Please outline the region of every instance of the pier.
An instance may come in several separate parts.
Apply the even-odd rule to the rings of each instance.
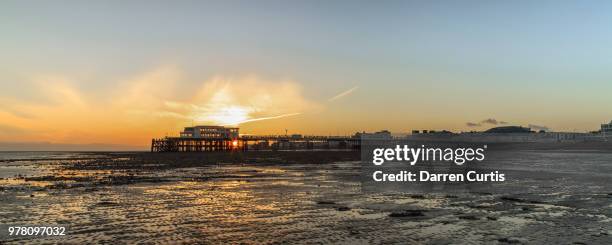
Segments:
[[[151,152],[201,152],[224,151],[277,150],[359,150],[360,144],[360,139],[352,137],[332,136],[302,136],[298,137],[294,136],[274,135],[264,135],[260,136],[243,136],[235,138],[196,138],[174,137],[168,137],[157,139],[152,139],[151,148]]]
[[[168,137],[156,139],[152,139],[151,146],[151,152],[203,152],[226,151],[279,150],[330,150],[334,149],[343,150],[359,150],[360,146],[360,137],[334,136],[303,136],[298,134],[286,135],[239,135],[239,129],[235,128],[219,126],[195,126],[191,127],[187,127],[181,132],[179,137]]]

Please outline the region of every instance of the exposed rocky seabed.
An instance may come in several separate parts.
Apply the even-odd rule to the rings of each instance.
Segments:
[[[502,166],[507,170],[535,173],[519,180],[510,178],[502,187],[490,192],[446,194],[408,193],[363,193],[361,189],[359,152],[276,152],[168,154],[156,153],[50,153],[43,156],[39,153],[0,153],[0,223],[7,225],[68,225],[66,237],[30,237],[0,236],[0,243],[8,244],[57,242],[82,243],[196,243],[339,243],[362,244],[376,243],[423,244],[521,243],[534,244],[612,244],[612,190],[608,181],[612,173],[612,152],[534,150],[524,151]]]

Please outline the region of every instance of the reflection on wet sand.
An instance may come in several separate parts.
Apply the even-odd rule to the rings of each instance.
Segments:
[[[134,169],[128,166],[73,168],[86,162],[44,160],[31,162],[13,162],[14,166],[38,165],[38,171],[2,179],[0,216],[3,224],[66,224],[70,226],[67,238],[54,238],[77,243],[94,243],[118,241],[129,243],[241,243],[274,243],[281,242],[326,243],[446,243],[454,241],[496,243],[564,243],[579,242],[609,244],[612,220],[611,193],[580,194],[564,191],[516,196],[508,196],[488,193],[456,195],[426,195],[403,193],[361,193],[359,178],[360,165],[356,162],[338,162],[327,164],[315,164],[231,163],[197,166]],[[30,242],[39,243],[48,242],[50,238],[0,237],[2,241],[8,243]]]

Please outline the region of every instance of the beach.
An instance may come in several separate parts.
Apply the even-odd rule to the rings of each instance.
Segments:
[[[507,171],[525,171],[537,173],[536,177],[506,181],[508,191],[454,194],[366,193],[361,191],[359,151],[202,153],[1,153],[0,164],[0,220],[3,225],[67,225],[67,235],[62,237],[20,237],[1,235],[0,244],[64,242],[76,244],[89,243],[202,243],[338,243],[365,244],[372,243],[419,244],[520,243],[543,244],[609,244],[612,240],[612,190],[605,181],[588,181],[598,174],[605,180],[611,173],[612,154],[608,152],[532,150],[515,155],[512,162],[503,164]]]

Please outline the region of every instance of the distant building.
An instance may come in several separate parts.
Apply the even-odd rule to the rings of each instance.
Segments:
[[[183,131],[179,133],[181,138],[203,138],[224,139],[237,139],[239,136],[239,128],[226,127],[220,126],[195,126],[191,127],[185,127]]]
[[[359,132],[357,133],[353,136],[354,138],[371,139],[391,139],[393,138],[390,131],[386,130],[382,130],[374,133]]]
[[[612,121],[609,122],[611,123],[605,124],[601,124],[601,133],[606,134],[612,134]]]
[[[519,126],[503,126],[501,127],[495,127],[488,130],[484,131],[484,133],[532,133],[535,131],[533,131],[529,128],[527,128]]]
[[[454,134],[453,132],[446,130],[436,131],[438,130],[422,130],[422,134]],[[414,135],[416,134],[420,134],[421,131],[419,130],[412,130],[412,134]]]

